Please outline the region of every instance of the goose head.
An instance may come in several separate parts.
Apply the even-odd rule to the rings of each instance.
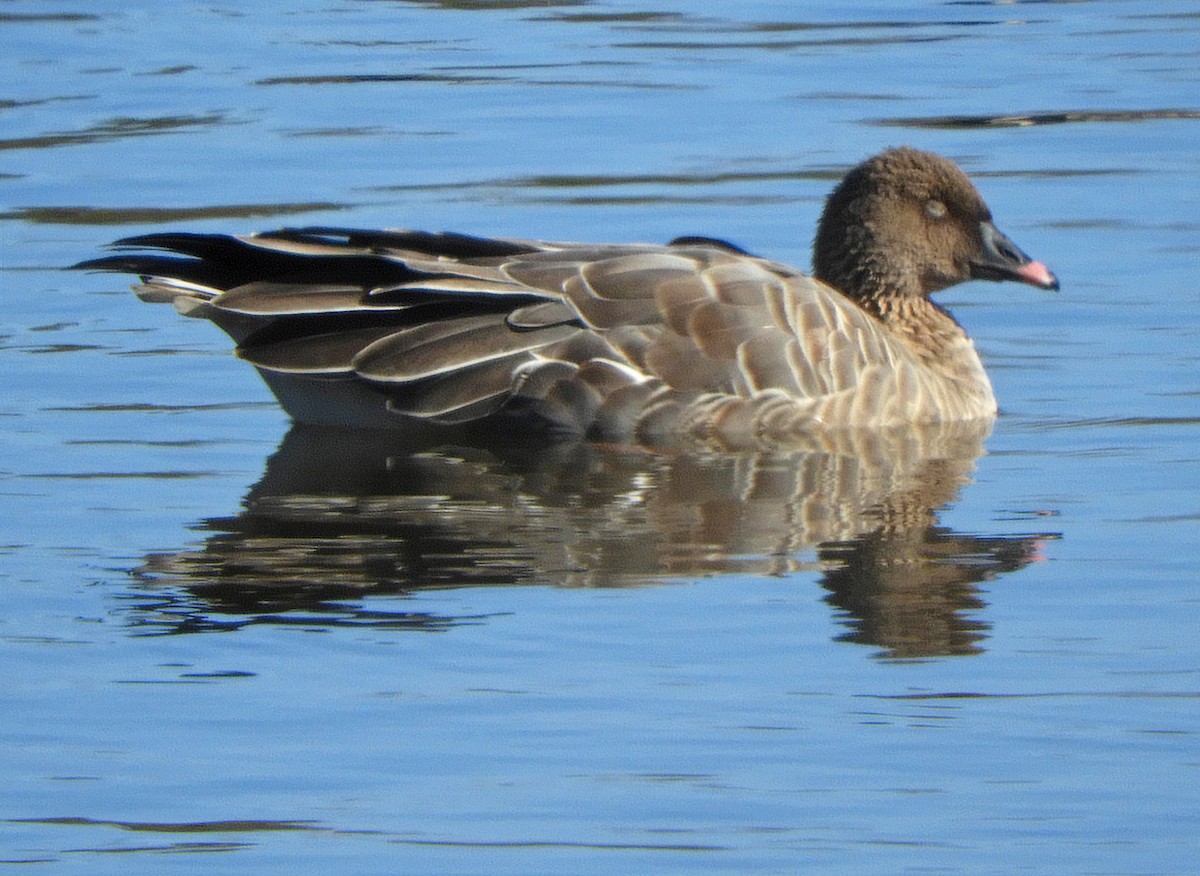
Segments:
[[[903,146],[885,151],[853,168],[827,199],[814,242],[813,264],[815,276],[873,311],[888,300],[923,297],[969,279],[1010,280],[1049,290],[1058,289],[1058,280],[1043,263],[1031,259],[993,224],[991,211],[964,172],[950,160],[935,154]]]

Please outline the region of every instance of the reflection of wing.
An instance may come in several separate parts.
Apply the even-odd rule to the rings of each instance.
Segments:
[[[527,432],[532,419],[555,432],[603,438],[655,438],[681,434],[741,445],[762,435],[774,441],[819,423],[854,426],[991,416],[992,398],[976,398],[925,362],[842,294],[791,269],[716,242],[692,239],[672,245],[586,246],[425,233],[303,229],[239,238],[216,235],[156,234],[121,241],[122,254],[89,262],[84,266],[142,274],[142,298],[172,301],[182,312],[211,319],[238,342],[238,355],[256,365],[285,408],[299,422],[344,426],[400,427],[518,417]],[[962,376],[986,386],[986,379],[973,371]]]
[[[532,584],[578,587],[632,586],[722,573],[782,574],[801,569],[824,570],[834,603],[871,624],[858,638],[898,650],[902,634],[925,640],[928,653],[961,652],[971,637],[928,632],[924,629],[970,629],[959,613],[976,607],[974,583],[1024,565],[1034,551],[1036,538],[957,536],[937,527],[936,510],[957,494],[981,450],[979,431],[944,427],[933,430],[826,433],[807,449],[773,452],[670,454],[578,443],[535,448],[402,447],[397,436],[367,437],[325,430],[293,429],[236,517],[208,522],[208,539],[199,550],[149,557],[141,573],[147,580],[184,587],[192,607],[167,616],[204,629],[209,610],[250,618],[284,620],[288,611],[322,612],[332,622],[363,622],[331,608],[328,601],[427,588]],[[941,619],[912,624],[905,613],[914,606]],[[448,619],[389,617],[375,622],[432,624]],[[168,591],[155,586],[154,597],[161,602]],[[139,621],[157,624],[162,616],[146,616]],[[921,652],[920,641],[904,653]]]

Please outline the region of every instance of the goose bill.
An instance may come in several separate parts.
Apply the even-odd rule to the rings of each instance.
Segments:
[[[985,279],[997,281],[1012,280],[1048,290],[1059,290],[1059,282],[1045,264],[1031,259],[1005,235],[990,222],[984,222],[980,224],[983,244],[980,257],[971,264],[971,276],[976,279]]]

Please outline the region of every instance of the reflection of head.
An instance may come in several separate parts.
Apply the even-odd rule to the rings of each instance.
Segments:
[[[846,613],[844,621],[851,629],[842,640],[884,648],[881,657],[908,658],[979,653],[989,625],[974,615],[985,606],[976,585],[1024,567],[1036,557],[1042,541],[1052,536],[978,536],[957,534],[931,523],[908,530],[879,529],[849,542],[827,545],[819,553],[830,565],[821,582],[830,592],[825,601]]]

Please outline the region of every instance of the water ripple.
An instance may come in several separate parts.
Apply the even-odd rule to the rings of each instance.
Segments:
[[[17,220],[33,224],[102,226],[115,225],[159,225],[172,222],[235,218],[260,218],[352,209],[354,204],[316,201],[312,202],[214,205],[195,207],[120,207],[64,206],[23,207],[0,214],[0,219]]]
[[[75,131],[55,132],[26,137],[0,139],[0,150],[55,148],[113,141],[134,137],[151,136],[234,123],[222,113],[209,113],[202,115],[188,115],[149,117],[120,117]]]
[[[972,115],[968,114],[919,117],[881,118],[870,120],[871,124],[890,127],[907,127],[933,129],[966,129],[1004,127],[1020,127],[1074,123],[1097,122],[1134,122],[1156,120],[1200,120],[1200,110],[1185,108],[1165,108],[1141,110],[1072,110],[994,115],[990,114]]]

